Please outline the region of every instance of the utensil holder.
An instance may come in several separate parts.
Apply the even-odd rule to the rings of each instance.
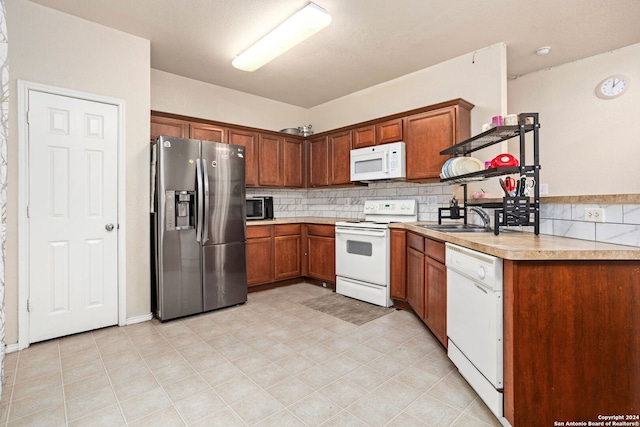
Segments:
[[[502,209],[495,210],[494,227],[495,236],[499,234],[499,226],[530,226],[535,225],[535,218],[536,208],[531,202],[529,197],[504,197]]]

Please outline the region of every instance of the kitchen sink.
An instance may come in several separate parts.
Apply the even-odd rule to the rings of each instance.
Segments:
[[[484,226],[468,224],[439,224],[437,225],[420,225],[420,227],[436,231],[445,232],[492,232],[493,230]]]

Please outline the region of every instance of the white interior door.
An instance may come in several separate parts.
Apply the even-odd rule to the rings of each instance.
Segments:
[[[118,320],[117,205],[117,165],[118,109],[113,105],[30,90],[28,98],[28,159],[29,183],[28,187],[29,243],[29,341],[34,342],[117,324]]]

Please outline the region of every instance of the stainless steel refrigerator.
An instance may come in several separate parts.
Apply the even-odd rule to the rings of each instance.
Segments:
[[[159,136],[152,145],[152,249],[155,260],[153,269],[152,308],[156,317],[163,321],[243,303],[247,301],[246,263],[245,170],[244,147],[214,142]]]

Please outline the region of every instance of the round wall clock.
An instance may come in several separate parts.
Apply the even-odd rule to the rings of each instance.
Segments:
[[[629,87],[630,81],[628,77],[621,75],[613,75],[608,77],[599,83],[596,87],[596,94],[599,98],[604,99],[613,99],[623,95]]]

